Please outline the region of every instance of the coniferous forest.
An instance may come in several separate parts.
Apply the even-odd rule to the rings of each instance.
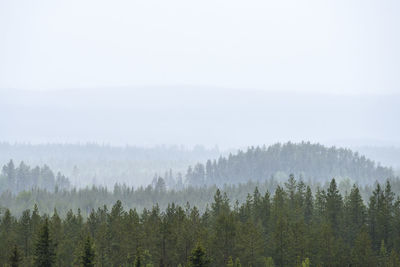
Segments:
[[[400,0],[377,1],[219,0],[187,1],[183,0],[103,1],[0,0],[0,267],[400,267],[400,15]]]
[[[12,159],[3,166],[0,178],[0,266],[199,266],[253,266],[400,266],[400,179],[394,175],[393,171],[349,150],[332,148],[306,143],[294,144],[289,143],[265,148],[250,148],[244,152],[214,161],[208,160],[204,166],[200,163],[193,168],[189,167],[184,181],[175,182],[182,176],[175,176],[172,170],[166,172],[164,176],[155,176],[152,183],[147,186],[132,187],[118,183],[111,189],[100,185],[82,188],[74,187],[67,177],[59,172],[55,175],[48,165],[32,167],[22,162],[16,165]],[[340,178],[326,180],[326,177],[335,174]],[[292,170],[295,174],[288,174],[284,181],[281,177]],[[369,181],[376,178],[375,183]]]
[[[120,200],[110,207],[104,206],[90,212],[86,218],[79,211],[68,211],[65,217],[61,217],[56,210],[48,214],[41,214],[36,205],[20,214],[14,214],[7,208],[2,215],[0,227],[0,264],[6,266],[400,266],[400,198],[393,193],[390,183],[378,184],[367,202],[363,201],[358,187],[354,185],[347,195],[340,194],[335,180],[332,179],[327,190],[318,190],[314,195],[310,187],[291,176],[283,186],[278,186],[274,192],[261,194],[257,186],[241,205],[230,200],[224,192],[217,190],[210,205],[202,212],[194,205],[187,204],[182,206],[172,203],[165,209],[160,209],[158,205],[139,211],[135,209],[125,209]]]

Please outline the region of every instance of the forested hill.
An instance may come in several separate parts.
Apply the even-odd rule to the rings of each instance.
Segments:
[[[205,165],[200,163],[196,164],[193,168],[189,167],[186,175],[187,183],[191,185],[216,184],[247,182],[248,180],[260,181],[274,177],[279,180],[281,178],[286,179],[290,173],[298,177],[315,182],[324,182],[334,178],[348,178],[360,184],[372,183],[378,180],[382,181],[394,175],[393,170],[390,168],[381,166],[373,161],[348,149],[332,147],[328,147],[318,144],[312,144],[308,142],[296,143],[289,142],[284,144],[278,143],[268,147],[249,147],[246,152],[240,151],[234,155],[231,154],[227,157],[221,157],[217,160],[208,160]]]

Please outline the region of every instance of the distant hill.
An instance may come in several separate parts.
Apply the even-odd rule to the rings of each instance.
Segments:
[[[186,176],[186,183],[193,185],[235,183],[246,182],[250,180],[257,181],[261,181],[272,177],[286,179],[290,174],[294,174],[297,178],[302,177],[305,181],[324,182],[334,178],[350,178],[351,180],[360,184],[372,183],[381,180],[381,181],[394,176],[393,169],[381,166],[373,161],[349,149],[332,147],[328,147],[318,144],[312,144],[308,142],[296,143],[287,143],[283,144],[278,143],[268,147],[250,147],[246,152],[240,151],[234,155],[231,154],[227,157],[221,157],[217,160],[208,160],[205,165],[200,163],[196,164],[193,168],[189,167]]]

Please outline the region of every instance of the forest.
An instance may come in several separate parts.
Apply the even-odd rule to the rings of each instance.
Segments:
[[[363,201],[358,187],[354,185],[349,193],[344,196],[339,192],[336,180],[332,179],[327,190],[319,190],[314,194],[308,185],[291,176],[283,186],[278,186],[274,192],[261,194],[256,186],[252,194],[248,194],[244,203],[232,202],[226,194],[217,189],[210,205],[202,212],[194,205],[187,204],[182,206],[170,203],[165,210],[156,205],[149,209],[125,209],[121,201],[116,201],[111,207],[103,206],[92,210],[87,217],[82,216],[81,211],[68,211],[65,217],[61,217],[56,209],[51,213],[40,213],[37,204],[19,214],[14,214],[7,208],[2,214],[0,224],[0,266],[210,266],[270,266],[400,266],[400,198],[393,193],[390,182],[377,184],[367,202]]]
[[[217,160],[207,160],[205,165],[200,163],[188,168],[186,176],[189,183],[193,185],[212,184],[222,185],[228,181],[231,183],[246,182],[250,180],[258,181],[267,179],[273,176],[282,176],[286,178],[289,174],[293,174],[297,176],[302,176],[305,180],[314,182],[321,181],[328,181],[333,177],[340,178],[350,178],[359,184],[370,184],[381,178],[386,178],[394,176],[394,171],[390,168],[384,167],[365,157],[349,149],[332,147],[328,147],[318,144],[311,144],[310,142],[294,143],[289,142],[282,144],[278,143],[267,147],[250,147],[244,152],[240,150],[235,154],[231,154],[227,157],[221,157]]]
[[[11,160],[3,166],[0,179],[0,266],[161,266],[257,267],[286,266],[400,266],[400,178],[396,176],[391,168],[384,167],[350,150],[307,143],[287,143],[264,147],[250,147],[247,151],[214,160],[207,160],[205,166],[200,163],[188,168],[185,177],[170,169],[162,176],[156,174],[151,183],[134,187],[123,183],[115,183],[113,188],[99,185],[77,187],[62,173],[53,171],[48,165],[32,167],[23,162],[15,163]]]

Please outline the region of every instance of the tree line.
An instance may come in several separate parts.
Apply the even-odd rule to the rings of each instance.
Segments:
[[[364,185],[373,183],[377,180],[395,176],[391,168],[384,167],[365,157],[348,149],[332,147],[329,148],[319,144],[311,144],[310,142],[294,143],[289,142],[282,144],[278,143],[268,147],[251,147],[244,151],[239,150],[237,154],[231,154],[227,157],[221,157],[216,160],[208,160],[205,164],[199,163],[194,166],[189,167],[186,174],[187,183],[191,185],[209,185],[216,184],[220,186],[227,182],[232,183],[242,183],[250,180],[257,181],[262,181],[273,176],[286,178],[289,174],[293,174],[297,176],[302,176],[304,180],[315,182],[322,182],[329,181],[332,177],[341,178],[349,178],[358,183]]]
[[[0,175],[0,193],[7,191],[11,193],[18,193],[22,191],[30,190],[33,188],[39,188],[50,191],[68,189],[72,186],[71,185],[69,179],[63,175],[59,171],[56,176],[53,171],[46,165],[44,165],[41,167],[37,166],[33,168],[27,165],[22,161],[20,163],[16,168],[12,159],[8,163],[3,166],[2,171]]]
[[[13,216],[8,208],[1,214],[0,229],[0,265],[21,266],[212,266],[254,266],[400,266],[399,256],[400,250],[400,198],[394,194],[390,181],[376,185],[368,201],[363,201],[358,187],[355,184],[345,196],[340,193],[336,182],[333,178],[326,189],[318,189],[314,194],[309,185],[291,175],[284,185],[278,185],[272,195],[268,191],[262,194],[257,186],[242,204],[230,200],[227,194],[217,189],[209,206],[202,212],[196,207],[188,203],[184,205],[169,204],[164,210],[157,205],[139,212],[135,209],[124,209],[122,202],[118,200],[110,209],[106,206],[91,210],[87,217],[82,216],[81,210],[68,211],[65,217],[61,217],[56,209],[50,214],[41,214],[36,204],[32,210],[26,210],[18,217]]]

